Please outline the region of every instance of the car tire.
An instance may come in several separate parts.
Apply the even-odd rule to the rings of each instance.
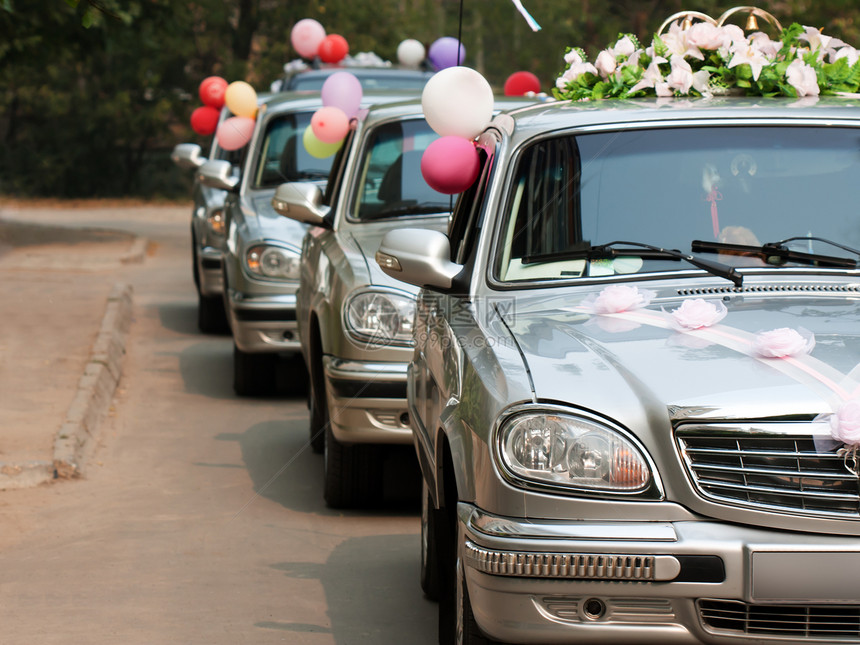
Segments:
[[[325,432],[329,424],[327,403],[324,388],[324,382],[321,383],[322,387],[315,381],[323,381],[315,375],[312,367],[312,372],[310,375],[308,387],[308,402],[310,422],[310,445],[313,452],[319,454],[323,454],[325,447]]]
[[[198,293],[198,327],[201,332],[209,334],[224,334],[229,333],[229,327],[223,302],[222,296],[204,296]]]
[[[234,343],[233,359],[234,363],[234,381],[233,385],[235,393],[240,396],[249,396],[270,395],[275,393],[277,388],[276,382],[278,358],[277,354],[267,353],[254,354],[241,351]]]
[[[441,512],[434,508],[427,483],[422,478],[421,493],[421,525],[420,539],[421,543],[420,564],[420,585],[426,597],[431,600],[439,600],[440,590],[439,563],[438,550],[439,537],[437,533],[438,524],[437,516]]]
[[[367,504],[381,497],[382,479],[382,460],[378,445],[349,445],[339,442],[332,433],[331,423],[327,423],[325,427],[324,456],[324,500],[329,507],[341,509],[354,507]]]
[[[489,639],[481,633],[473,614],[465,578],[464,564],[459,549],[459,544],[462,540],[459,524],[453,514],[446,514],[447,521],[457,524],[448,533],[448,548],[444,550],[442,566],[442,589],[440,587],[438,645],[495,645],[496,641]]]

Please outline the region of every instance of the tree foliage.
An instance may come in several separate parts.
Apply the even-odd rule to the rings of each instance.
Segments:
[[[548,92],[564,67],[563,55],[567,47],[577,46],[594,55],[624,31],[647,39],[669,15],[688,8],[717,16],[729,5],[703,0],[688,4],[675,0],[523,0],[526,7],[543,28],[533,33],[510,0],[380,0],[368,3],[340,0],[296,1],[257,0],[0,0],[0,191],[5,194],[79,197],[125,195],[187,197],[189,178],[169,163],[169,152],[177,141],[204,141],[190,130],[187,119],[200,102],[196,91],[202,79],[214,73],[230,81],[244,79],[263,92],[281,75],[285,63],[298,57],[290,43],[290,28],[301,18],[313,18],[348,40],[351,53],[370,51],[395,62],[397,44],[412,37],[428,45],[441,36],[460,36],[468,52],[464,64],[479,70],[499,89],[509,74],[522,69],[536,73]],[[852,44],[860,44],[860,25],[855,0],[774,0],[757,3],[787,24],[798,22],[817,27]]]

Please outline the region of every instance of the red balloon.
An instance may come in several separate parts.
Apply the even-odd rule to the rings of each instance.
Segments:
[[[540,82],[537,76],[530,72],[524,71],[520,71],[514,73],[509,76],[504,85],[504,96],[521,96],[525,95],[529,92],[539,93],[541,90]]]
[[[219,109],[224,105],[225,92],[228,85],[227,81],[221,77],[211,76],[203,80],[199,87],[199,96],[204,105]]]
[[[319,46],[318,55],[321,60],[326,63],[337,63],[344,59],[348,53],[349,47],[345,38],[337,34],[330,34],[323,39]]]
[[[202,106],[195,109],[192,113],[190,119],[192,129],[198,134],[203,135],[210,135],[215,132],[219,119],[220,111],[214,107],[208,106]]]
[[[480,161],[478,152],[473,142],[463,137],[449,135],[440,138],[432,142],[423,153],[421,161],[421,174],[430,187],[438,192],[451,195],[465,191],[474,183],[478,176],[480,168]]]

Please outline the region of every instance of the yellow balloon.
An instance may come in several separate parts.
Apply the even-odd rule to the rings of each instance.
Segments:
[[[251,85],[243,81],[236,81],[229,84],[226,89],[224,97],[225,104],[230,111],[236,116],[242,116],[251,118],[255,118],[257,111],[257,94]]]
[[[343,140],[332,143],[325,143],[319,140],[313,133],[311,126],[308,126],[303,133],[303,143],[308,153],[315,158],[325,158],[330,156],[337,152],[343,143]]]

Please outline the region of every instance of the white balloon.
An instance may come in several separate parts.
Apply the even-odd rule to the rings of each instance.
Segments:
[[[424,59],[426,54],[425,48],[422,43],[414,39],[406,39],[399,44],[397,50],[397,58],[401,65],[414,68],[419,66]]]
[[[494,102],[493,91],[487,80],[475,70],[465,67],[450,67],[439,71],[430,78],[425,86],[422,96],[422,106],[425,118],[433,130],[441,136],[460,136],[471,140],[477,137],[492,119]]]

